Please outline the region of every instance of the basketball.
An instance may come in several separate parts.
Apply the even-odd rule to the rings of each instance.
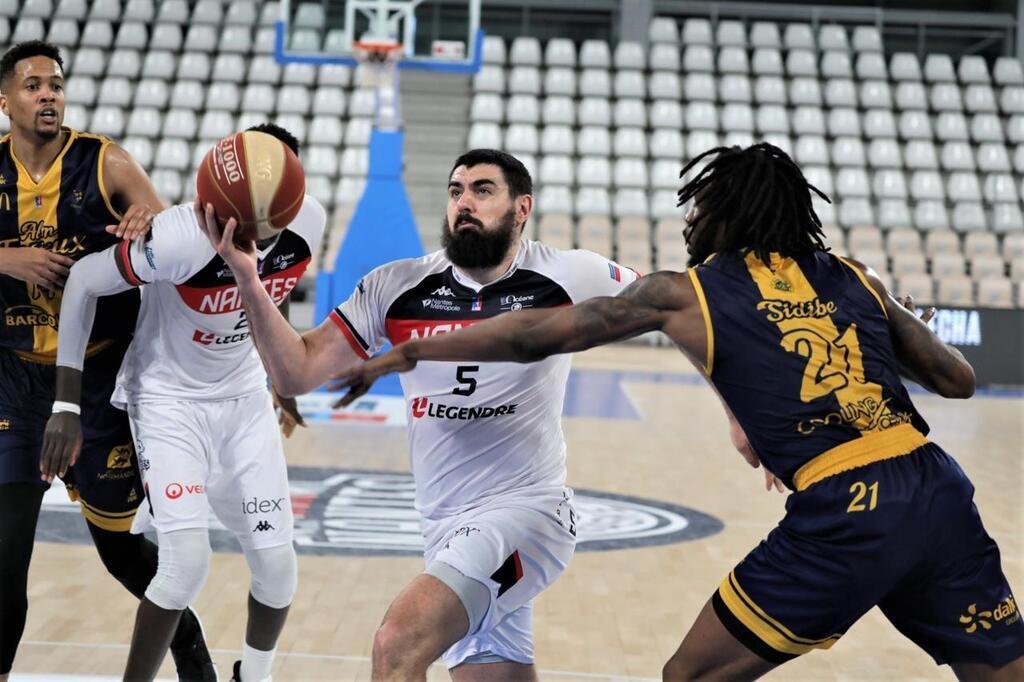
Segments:
[[[197,195],[203,205],[212,204],[219,219],[225,222],[233,217],[238,221],[237,236],[239,240],[264,240],[274,237],[294,219],[301,207],[305,191],[304,171],[298,158],[286,144],[271,135],[255,131],[246,131],[233,134],[220,140],[207,152],[198,170],[196,181]]]

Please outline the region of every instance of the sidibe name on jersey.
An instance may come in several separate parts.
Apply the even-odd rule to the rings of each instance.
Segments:
[[[767,320],[771,322],[777,322],[788,319],[799,318],[823,318],[838,311],[833,301],[823,301],[817,297],[810,300],[792,302],[776,299],[767,299],[757,303],[757,310],[766,311]]]

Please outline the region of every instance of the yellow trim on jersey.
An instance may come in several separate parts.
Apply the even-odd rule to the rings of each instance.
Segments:
[[[776,325],[782,333],[781,346],[808,359],[800,389],[800,398],[805,404],[834,394],[842,413],[851,415],[847,423],[862,434],[884,431],[892,427],[894,420],[910,420],[904,415],[894,415],[883,400],[882,386],[867,380],[864,374],[863,357],[856,331],[856,323],[852,323],[840,334],[829,312],[835,312],[835,302],[821,300],[795,260],[772,253],[771,267],[766,266],[754,253],[748,253],[745,260],[751,277],[758,287],[764,303],[776,302],[780,310],[774,312]],[[803,310],[808,307],[821,312],[810,315],[789,315],[781,313],[781,309]],[[771,320],[773,312],[770,305],[765,308]]]
[[[770,616],[751,599],[740,586],[733,570],[722,582],[719,587],[719,594],[726,606],[743,625],[766,644],[777,651],[793,655],[802,655],[816,648],[827,649],[832,647],[842,635],[834,634],[822,639],[811,639],[798,636],[781,623]]]
[[[81,133],[80,136],[101,140],[101,147],[98,155],[97,168],[97,180],[100,192],[108,211],[119,220],[123,218],[123,214],[115,209],[110,198],[104,179],[104,167],[105,155],[112,142],[108,137],[86,133]]]
[[[100,515],[85,505],[84,501],[79,500],[81,513],[89,522],[103,530],[114,532],[127,532],[131,530],[134,517],[136,510],[129,512],[127,516],[115,518]]]
[[[125,532],[130,531],[137,508],[124,512],[108,512],[100,510],[80,499],[78,492],[69,487],[68,493],[72,500],[78,499],[81,513],[90,523],[104,530],[115,532]]]
[[[859,438],[849,441],[824,452],[800,467],[793,477],[794,485],[797,491],[802,491],[817,482],[834,475],[879,461],[907,455],[930,441],[911,424],[901,424],[883,431],[868,433]]]
[[[56,363],[56,350],[52,353],[38,353],[30,351],[15,350],[14,353],[19,357],[24,360],[41,364],[45,364],[52,365]],[[87,348],[85,356],[86,359],[91,358],[112,345],[113,340],[109,339],[99,341],[90,343]]]
[[[697,275],[695,266],[686,271],[692,283],[700,305],[705,324],[707,343],[707,347],[705,369],[705,373],[708,377],[712,374],[714,357],[714,337],[712,320],[705,293]]]
[[[848,260],[840,256],[835,256],[844,264],[856,275],[863,285],[878,303],[884,315],[889,318],[883,301],[876,290],[867,279],[865,273],[857,266]]]

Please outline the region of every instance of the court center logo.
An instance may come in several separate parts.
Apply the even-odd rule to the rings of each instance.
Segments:
[[[294,517],[295,547],[300,554],[325,555],[376,555],[417,556],[423,553],[423,541],[420,517],[414,506],[416,485],[408,473],[289,466],[290,501]],[[717,518],[693,509],[665,502],[592,490],[576,489],[572,504],[575,513],[569,518],[577,530],[577,551],[603,551],[686,542],[717,534],[725,526]],[[68,517],[72,513],[78,518],[77,504],[69,502],[63,491],[55,486],[47,493],[39,525],[40,540],[82,544],[90,542],[85,522],[71,522]],[[210,513],[211,546],[218,552],[237,552],[237,541]],[[204,491],[201,486],[172,483],[164,493],[172,499]],[[566,510],[559,508],[551,511],[564,521]]]

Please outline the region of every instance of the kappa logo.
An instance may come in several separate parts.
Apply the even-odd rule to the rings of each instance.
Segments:
[[[433,291],[431,295],[435,296],[454,297],[454,293],[451,289],[446,286],[443,286]]]
[[[264,532],[270,530],[275,530],[274,526],[265,520],[261,520],[256,526],[253,530],[253,532]]]

